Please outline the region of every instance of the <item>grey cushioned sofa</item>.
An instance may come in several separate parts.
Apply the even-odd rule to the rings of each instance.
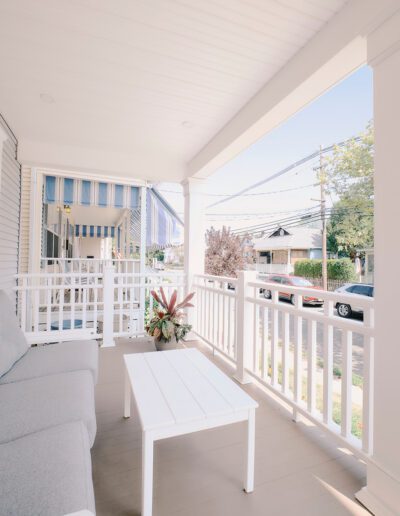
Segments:
[[[29,346],[18,324],[13,305],[4,292],[0,291],[0,515],[25,516],[59,516],[85,510],[95,513],[90,450],[95,438],[96,428],[94,389],[98,373],[98,345],[96,341],[78,341],[34,347]]]

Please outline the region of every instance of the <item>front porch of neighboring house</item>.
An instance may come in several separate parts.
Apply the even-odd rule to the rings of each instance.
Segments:
[[[400,252],[400,240],[387,237],[397,234],[400,211],[397,174],[400,73],[400,9],[396,0],[309,2],[279,4],[274,16],[247,4],[226,8],[207,1],[204,6],[160,6],[155,18],[152,6],[105,3],[101,8],[91,2],[28,3],[21,0],[0,6],[1,47],[14,53],[0,58],[5,73],[0,85],[0,172],[0,286],[15,302],[20,324],[29,342],[38,345],[63,341],[96,339],[100,345],[100,380],[96,394],[99,434],[92,454],[96,500],[99,514],[135,514],[139,506],[139,433],[135,418],[122,428],[121,353],[152,349],[145,333],[145,323],[154,305],[149,291],[163,286],[168,293],[195,291],[195,308],[186,315],[194,330],[187,346],[197,346],[261,402],[257,422],[255,494],[248,496],[240,492],[237,471],[240,467],[239,427],[174,439],[155,449],[155,514],[220,514],[228,507],[232,514],[355,514],[364,512],[354,496],[376,515],[400,514],[400,413],[398,409],[398,369],[400,361],[397,278],[386,263]],[[357,300],[365,316],[360,320],[338,318],[334,309],[339,300],[351,302],[354,295],[321,291],[322,309],[303,306],[303,298],[315,294],[314,290],[287,286],[293,305],[279,300],[279,285],[270,283],[271,300],[259,295],[265,284],[254,271],[240,271],[237,278],[204,275],[205,183],[212,173],[366,62],[374,69],[375,171],[375,297]],[[146,249],[181,243],[184,236],[184,271],[161,271],[146,267]],[[153,187],[157,181],[181,183],[184,195],[184,224]],[[264,246],[261,252],[282,251],[283,265],[292,266],[299,245],[278,248]],[[248,30],[247,23],[257,23],[258,31]],[[219,46],[215,54],[202,45]],[[54,97],[43,90],[54,87]],[[187,34],[178,38],[177,29]]]
[[[320,229],[307,227],[289,228],[280,227],[269,234],[261,236],[254,241],[254,250],[256,253],[256,269],[259,273],[274,274],[292,274],[294,271],[294,265],[298,260],[307,259],[321,258],[322,254],[322,238]]]
[[[32,330],[31,338],[32,342],[47,340],[47,333],[68,330],[70,339],[83,335],[103,337],[104,313],[102,283],[106,276],[112,274],[116,276],[120,285],[126,284],[117,296],[119,303],[119,314],[114,314],[113,322],[118,335],[130,335],[140,331],[143,335],[144,291],[139,286],[146,277],[157,270],[146,264],[146,252],[151,249],[163,249],[183,245],[183,224],[173,209],[152,186],[142,181],[127,182],[101,179],[85,174],[69,174],[58,171],[24,170],[21,197],[30,199],[39,208],[30,211],[30,215],[20,222],[21,240],[29,234],[29,245],[21,248],[18,281],[20,295],[18,301],[23,326]],[[177,282],[181,281],[177,273]],[[34,284],[38,289],[33,291]]]

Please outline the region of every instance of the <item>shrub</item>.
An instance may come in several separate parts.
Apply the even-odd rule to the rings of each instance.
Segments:
[[[331,259],[327,260],[327,265],[328,279],[333,280],[354,281],[356,278],[354,266],[349,258],[344,258],[340,259]],[[298,276],[313,278],[322,278],[322,260],[316,259],[309,259],[307,260],[301,260],[296,262],[294,268],[294,274]]]

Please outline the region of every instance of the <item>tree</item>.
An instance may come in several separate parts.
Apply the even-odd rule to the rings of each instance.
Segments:
[[[242,270],[245,266],[245,261],[241,238],[231,232],[230,228],[224,226],[221,231],[213,228],[207,230],[206,235],[205,269],[207,274],[222,276],[236,277],[238,270]]]
[[[373,246],[373,226],[374,196],[373,181],[374,167],[373,163],[374,151],[374,141],[373,126],[370,122],[365,131],[360,135],[360,139],[354,139],[348,142],[343,146],[334,148],[332,157],[327,160],[326,169],[328,188],[330,193],[336,194],[338,201],[334,204],[327,230],[328,235],[327,242],[329,251],[344,256],[354,257],[360,250]]]

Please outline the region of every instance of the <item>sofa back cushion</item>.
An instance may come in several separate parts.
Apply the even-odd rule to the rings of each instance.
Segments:
[[[26,339],[19,325],[17,317],[12,303],[5,292],[0,289],[0,377],[7,373],[12,368],[13,364],[23,356],[27,351],[29,347]]]

